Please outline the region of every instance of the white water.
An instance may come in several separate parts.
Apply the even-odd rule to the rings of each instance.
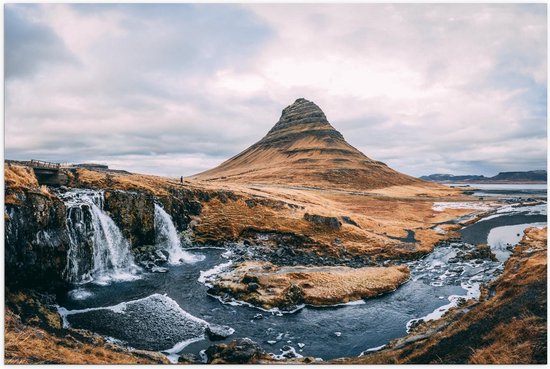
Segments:
[[[185,251],[181,246],[181,242],[176,229],[169,214],[165,212],[163,208],[156,204],[154,205],[155,212],[155,229],[156,245],[167,251],[169,255],[169,264],[180,264],[181,262],[192,263],[202,260],[202,258]]]
[[[434,211],[441,212],[447,209],[462,209],[483,210],[490,210],[496,206],[493,204],[485,204],[477,202],[434,202],[432,208]]]
[[[69,281],[76,283],[83,283],[91,281],[98,284],[108,284],[113,281],[123,281],[137,279],[136,273],[140,270],[135,264],[130,250],[130,246],[115,223],[103,209],[103,192],[99,191],[83,190],[64,194],[64,198],[67,208],[67,225],[70,241],[66,274]],[[91,263],[86,263],[86,259],[91,259]]]
[[[406,330],[409,334],[412,326],[416,321],[422,320],[425,322],[439,319],[442,317],[452,308],[459,306],[460,302],[472,299],[478,299],[480,296],[480,283],[474,283],[470,284],[466,283],[462,283],[461,287],[467,291],[465,295],[454,295],[448,296],[449,304],[440,307],[436,309],[432,312],[423,317],[413,319],[408,322],[407,321]]]
[[[533,227],[542,228],[546,226],[546,223],[540,222],[538,223],[531,223],[497,227],[492,229],[489,233],[487,242],[491,249],[495,254],[499,261],[504,262],[512,252],[507,248],[516,245],[522,239],[526,228]]]

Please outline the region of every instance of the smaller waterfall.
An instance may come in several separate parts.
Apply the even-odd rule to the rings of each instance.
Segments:
[[[67,279],[74,283],[84,283],[92,280],[99,284],[107,284],[112,281],[119,281],[136,279],[139,268],[135,265],[128,241],[123,236],[120,230],[109,216],[103,210],[103,195],[102,191],[84,190],[75,190],[60,195],[67,207],[67,218],[66,222],[70,240],[70,247],[68,253],[68,262],[66,272]]]
[[[201,260],[201,258],[183,250],[181,246],[181,242],[176,229],[170,216],[161,206],[155,204],[155,222],[156,244],[160,247],[168,252],[169,256],[169,264],[178,264],[182,262],[191,263],[196,262]]]

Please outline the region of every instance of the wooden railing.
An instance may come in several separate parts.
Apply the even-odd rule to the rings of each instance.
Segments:
[[[61,164],[32,159],[30,162],[30,166],[37,168],[57,169],[61,168]]]

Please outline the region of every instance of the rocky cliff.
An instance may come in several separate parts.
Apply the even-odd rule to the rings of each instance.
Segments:
[[[31,168],[9,164],[5,168],[6,187],[5,208],[5,257],[6,281],[8,285],[32,287],[50,290],[68,281],[68,262],[71,237],[79,237],[73,241],[79,243],[78,256],[73,262],[78,270],[91,270],[93,266],[93,252],[92,247],[94,232],[90,225],[91,219],[75,219],[90,216],[90,211],[71,212],[62,199],[69,188],[54,189],[39,185]],[[188,190],[177,191],[172,189],[170,194],[157,194],[141,189],[132,189],[128,190],[106,185],[90,185],[72,177],[72,183],[75,187],[94,188],[103,192],[103,209],[114,222],[135,252],[146,246],[150,247],[155,244],[155,231],[154,206],[155,202],[161,203],[171,213],[177,228],[180,232],[187,229],[193,215],[200,213],[200,203],[193,200],[194,194]],[[76,234],[71,234],[68,224],[72,222],[82,222],[86,226]]]
[[[47,191],[36,188],[23,188],[25,189],[13,190],[7,189],[6,194],[7,200],[5,204],[5,260],[6,282],[25,285],[54,285],[63,280],[63,275],[67,262],[67,253],[69,246],[68,234],[65,229],[65,208],[64,203]]]

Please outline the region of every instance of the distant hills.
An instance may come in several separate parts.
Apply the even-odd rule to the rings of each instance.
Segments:
[[[382,162],[371,159],[349,144],[340,133],[330,124],[322,110],[313,102],[300,98],[283,110],[280,118],[267,135],[247,149],[217,167],[191,177],[191,179],[214,182],[226,182],[246,184],[261,184],[331,188],[350,190],[361,190],[401,185],[431,186],[430,184],[392,169]]]
[[[486,177],[482,175],[460,175],[456,176],[451,174],[433,174],[420,177],[420,179],[433,182],[450,183],[547,183],[547,170],[534,170],[532,171],[524,171],[502,172],[492,177]]]

